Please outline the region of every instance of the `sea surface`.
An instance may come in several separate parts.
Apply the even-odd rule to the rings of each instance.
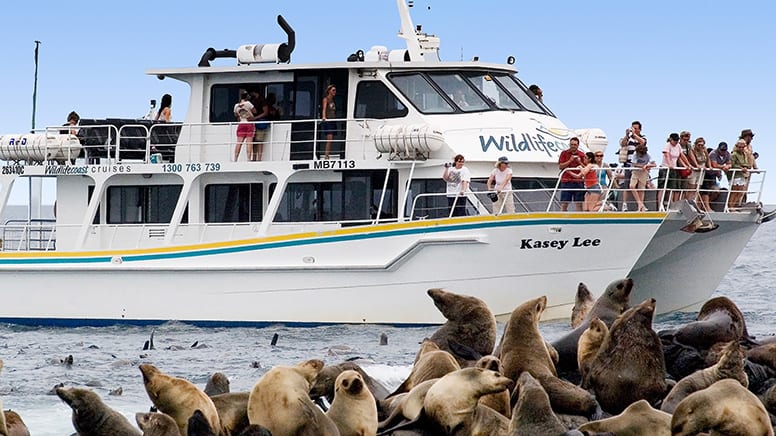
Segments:
[[[134,423],[134,413],[148,411],[151,404],[144,389],[138,365],[151,362],[166,373],[187,379],[203,388],[210,374],[219,370],[230,378],[232,392],[250,390],[261,375],[274,365],[293,364],[309,358],[319,358],[331,365],[356,356],[366,371],[392,389],[400,383],[408,373],[420,341],[434,332],[437,327],[399,328],[376,325],[339,325],[310,328],[292,328],[281,326],[261,328],[198,328],[178,322],[155,327],[155,350],[143,351],[143,345],[151,334],[153,327],[56,328],[32,328],[0,324],[0,356],[5,364],[0,377],[0,397],[4,409],[13,409],[21,415],[33,436],[68,435],[74,433],[70,418],[72,410],[50,391],[57,383],[91,388],[100,394],[106,404],[124,414]],[[776,334],[776,301],[772,296],[776,281],[776,262],[771,255],[776,239],[776,222],[761,226],[721,283],[715,294],[727,296],[737,303],[745,315],[750,333],[759,337]],[[693,313],[678,313],[658,317],[655,322],[656,331],[694,320]],[[549,340],[557,338],[570,329],[567,321],[541,323],[542,334]],[[384,332],[388,338],[388,345],[379,346],[379,337]],[[61,363],[69,355],[73,356],[72,366]],[[271,346],[273,334],[278,334],[277,345]],[[677,277],[678,284],[693,277]],[[109,395],[119,387],[122,395]]]

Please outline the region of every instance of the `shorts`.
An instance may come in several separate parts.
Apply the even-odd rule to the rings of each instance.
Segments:
[[[589,186],[585,188],[587,193],[594,194],[598,194],[602,193],[602,186],[599,184],[594,184],[596,185]]]
[[[648,176],[648,172],[644,170],[634,170],[629,184],[629,189],[645,189],[649,178]]]
[[[664,169],[659,170],[659,184],[658,188],[663,189],[663,188],[671,190],[679,190],[683,189],[682,182],[683,184],[683,180],[676,169]],[[668,178],[666,183],[666,174]]]
[[[264,142],[266,137],[266,133],[267,129],[255,129],[254,141],[259,142]]]
[[[633,166],[631,162],[626,162],[621,166],[624,168],[632,168],[628,170],[623,171],[624,175],[623,179],[624,183],[624,186],[629,186],[632,175],[634,171],[636,171],[637,170],[633,169]]]
[[[737,176],[735,177],[734,177],[731,184],[734,186],[743,186],[747,184],[747,180],[745,177],[741,176]]]
[[[254,123],[239,123],[237,127],[237,138],[253,138],[255,131],[255,127]]]
[[[559,189],[561,190],[560,197],[560,202],[569,202],[584,201],[584,196],[585,190],[583,182],[560,182]]]
[[[693,170],[690,176],[686,179],[688,184],[690,185],[697,186],[700,179],[700,170]]]
[[[330,134],[334,134],[336,131],[336,122],[332,121],[323,121],[321,125],[321,130],[325,135]]]

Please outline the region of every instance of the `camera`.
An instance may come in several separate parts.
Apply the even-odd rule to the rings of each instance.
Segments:
[[[445,168],[448,168],[452,166],[453,165],[449,162],[447,162],[444,164]]]

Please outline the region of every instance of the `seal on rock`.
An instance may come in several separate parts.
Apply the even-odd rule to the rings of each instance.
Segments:
[[[311,398],[316,398],[325,396],[330,405],[334,399],[335,381],[340,374],[347,370],[353,370],[358,372],[361,376],[374,397],[378,400],[383,400],[389,395],[389,391],[381,383],[370,376],[356,363],[350,361],[346,361],[333,365],[326,365],[319,373],[310,391]]]
[[[87,389],[72,387],[58,387],[55,392],[60,399],[72,408],[72,423],[78,434],[94,436],[141,436],[141,432],[130,423],[126,417],[105,404],[97,393]]]
[[[484,301],[472,296],[462,295],[436,288],[427,291],[437,308],[447,320],[429,339],[437,344],[441,349],[449,352],[455,356],[461,366],[466,366],[465,361],[476,360],[481,356],[491,354],[495,345],[497,333],[497,326],[495,317]],[[451,347],[451,343],[457,344],[475,351],[479,356],[458,356]]]
[[[747,374],[744,370],[744,361],[745,357],[742,349],[737,341],[731,341],[726,345],[718,362],[714,365],[705,369],[699,370],[692,374],[681,379],[670,391],[666,397],[662,402],[661,410],[670,414],[674,413],[675,409],[681,401],[690,394],[710,386],[721,379],[735,379],[745,387],[749,387]]]
[[[221,394],[230,392],[230,383],[228,377],[224,374],[220,372],[215,372],[209,377],[204,390],[205,394],[211,397]]]
[[[579,338],[578,349],[578,355],[577,360],[583,389],[586,387],[586,378],[589,371],[589,366],[595,356],[598,352],[609,330],[605,323],[597,317],[591,320],[588,327]]]
[[[143,377],[144,385],[149,398],[158,410],[171,416],[176,422],[182,435],[187,434],[188,421],[195,410],[200,410],[208,421],[212,430],[217,433],[221,431],[221,425],[217,410],[212,400],[206,394],[190,381],[163,373],[156,366],[149,364],[141,364],[139,368]]]
[[[504,368],[504,375],[515,381],[525,370],[539,381],[549,396],[553,409],[557,412],[588,416],[596,410],[597,405],[593,397],[585,390],[564,380],[559,379],[552,359],[539,330],[538,324],[542,314],[546,307],[547,298],[544,296],[524,302],[513,310],[505,327],[501,347],[501,361]]]
[[[334,422],[321,411],[310,399],[309,392],[312,384],[324,365],[323,361],[316,359],[311,359],[293,366],[278,365],[272,368],[257,381],[250,393],[247,409],[249,423],[264,426],[275,436],[302,434],[314,434],[322,436],[338,435],[338,430]]]
[[[139,428],[143,431],[143,436],[179,436],[180,432],[177,424],[173,418],[163,413],[153,412],[149,412],[145,413],[136,413],[135,418]]]
[[[326,414],[335,423],[341,436],[356,436],[376,434],[378,425],[377,409],[375,400],[362,377],[356,370],[346,370],[337,377],[334,400]]]
[[[743,314],[733,301],[726,297],[720,296],[708,300],[701,308],[695,322],[688,323],[676,330],[674,336],[677,341],[683,344],[692,346],[699,349],[706,349],[719,342],[726,342],[743,339],[748,340],[752,339],[747,330]]]
[[[212,396],[211,398],[216,408],[222,427],[224,433],[234,435],[248,427],[249,423],[247,413],[247,408],[250,392],[230,392]]]
[[[506,391],[486,395],[480,398],[479,404],[484,405],[493,409],[503,415],[507,418],[511,418],[510,392]],[[504,372],[500,359],[491,355],[481,357],[475,364],[474,367],[486,369],[503,374]]]
[[[567,430],[552,410],[549,397],[538,381],[527,372],[523,372],[519,377],[514,390],[517,395],[517,400],[508,429],[509,436],[550,435],[561,435]]]
[[[579,338],[588,327],[590,320],[598,318],[610,327],[616,318],[629,308],[629,297],[633,287],[633,281],[627,278],[614,281],[608,285],[604,291],[598,298],[583,322],[573,330],[552,343],[553,347],[557,350],[559,357],[557,365],[557,370],[562,373],[577,371],[577,349]]]
[[[378,428],[381,430],[392,428],[402,422],[410,422],[418,420],[422,410],[426,394],[430,388],[439,379],[431,379],[420,383],[407,393],[403,393],[391,398],[388,406],[387,417],[378,423]]]
[[[406,380],[387,396],[391,397],[401,393],[410,391],[412,388],[423,381],[435,378],[440,378],[446,374],[461,369],[455,357],[449,352],[439,349],[436,343],[427,339],[423,343],[416,361]]]
[[[14,411],[9,409],[4,411],[3,414],[5,419],[6,425],[7,436],[31,436],[28,428],[18,413]]]
[[[662,398],[668,390],[665,378],[665,366],[662,345],[657,335],[652,329],[652,320],[655,309],[655,299],[649,299],[628,310],[614,321],[598,352],[591,362],[586,384],[594,391],[597,399],[603,410],[613,414],[619,414],[629,405],[643,398],[653,405]]]
[[[578,429],[586,434],[605,433],[620,436],[639,436],[648,434],[654,436],[671,436],[671,423],[672,415],[655,409],[645,400],[640,400],[628,406],[623,412],[618,415],[604,419],[583,424]]]
[[[595,299],[592,294],[584,283],[580,282],[578,286],[575,298],[575,303],[572,309],[571,322],[571,327],[576,328],[586,319],[588,314],[592,309],[595,303]]]
[[[674,436],[694,435],[701,432],[709,432],[713,434],[743,434],[741,430],[746,429],[746,434],[757,435],[774,435],[768,413],[760,400],[752,393],[737,381],[732,379],[723,379],[704,389],[690,394],[679,403],[673,415],[671,423],[671,429]]]

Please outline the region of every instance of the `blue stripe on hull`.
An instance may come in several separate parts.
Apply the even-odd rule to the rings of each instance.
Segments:
[[[134,326],[142,327],[147,326],[158,326],[170,322],[178,322],[201,328],[265,328],[273,326],[298,327],[305,328],[336,325],[360,325],[361,323],[308,322],[256,321],[195,320],[186,320],[178,321],[139,319],[104,319],[74,318],[70,319],[60,318],[10,318],[0,317],[0,323],[32,327],[60,327],[64,328],[87,327]],[[385,323],[380,325],[405,328],[434,326],[440,323],[424,323],[402,324]]]

